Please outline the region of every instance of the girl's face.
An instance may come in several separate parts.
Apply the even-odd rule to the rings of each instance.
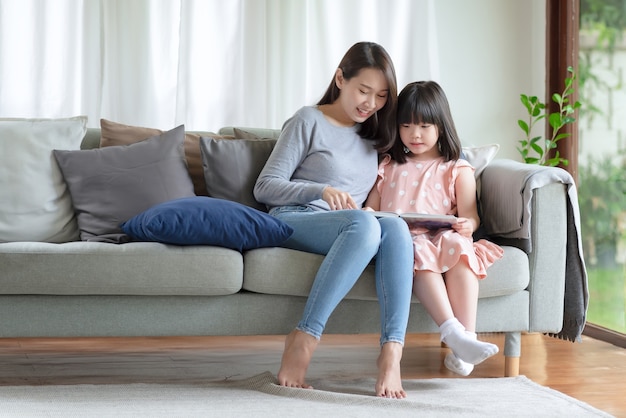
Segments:
[[[441,155],[437,145],[439,135],[437,125],[426,123],[409,123],[399,125],[399,132],[402,143],[410,150],[409,156],[413,156],[419,159],[424,159],[437,158]]]
[[[373,115],[386,104],[388,96],[388,84],[382,71],[374,68],[366,68],[359,71],[357,75],[348,80],[344,79],[341,70],[337,70],[336,79],[337,86],[341,91],[337,101],[339,103],[344,114],[343,122],[359,123],[363,122]]]

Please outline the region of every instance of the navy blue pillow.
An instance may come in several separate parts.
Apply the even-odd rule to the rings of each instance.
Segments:
[[[154,206],[121,224],[122,231],[137,241],[149,241],[180,245],[214,245],[242,251],[262,247],[280,246],[293,232],[293,228],[282,221],[266,213],[233,201],[202,196],[195,196],[168,201]]]

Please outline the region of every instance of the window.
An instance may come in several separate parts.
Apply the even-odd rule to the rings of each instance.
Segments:
[[[623,81],[626,70],[626,0],[580,0],[579,55],[579,99],[584,105],[578,119],[578,186],[584,251],[589,281],[590,298],[587,322],[621,334],[626,335],[626,118],[626,88]]]

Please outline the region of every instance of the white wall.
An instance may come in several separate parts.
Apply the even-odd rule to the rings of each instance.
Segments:
[[[458,130],[464,144],[471,145],[498,143],[500,148],[497,158],[521,159],[516,149],[518,140],[524,137],[517,123],[518,119],[525,117],[525,110],[519,100],[519,94],[524,93],[543,97],[545,90],[545,0],[524,1],[502,0],[447,0],[436,2],[437,21],[440,44],[440,55],[441,83],[447,93]]]
[[[359,40],[369,40],[381,43],[388,50],[396,65],[399,90],[409,82],[432,78],[439,82],[446,91],[463,145],[501,144],[497,158],[508,158],[520,160],[516,142],[524,137],[516,121],[526,116],[525,110],[519,100],[520,93],[545,97],[545,54],[546,0],[433,0],[434,15],[416,7],[407,8],[405,16],[397,10],[386,16],[380,16],[378,23],[389,27],[389,31],[372,31],[365,25],[349,39],[339,37],[340,43],[334,51],[327,51],[328,56],[325,62],[309,63],[319,73],[316,84],[307,86],[306,98],[292,103],[293,111],[302,105],[315,103],[326,87],[332,73],[348,46]],[[416,25],[432,24],[437,36],[432,39],[411,40],[411,33],[403,34],[393,33],[399,19],[410,19]],[[337,0],[338,21],[345,20],[357,4],[367,8],[367,1]],[[434,64],[419,62],[427,58],[431,47],[436,47],[439,62]],[[537,134],[543,134],[543,125],[537,125]],[[396,0],[369,0],[389,2],[397,5]],[[289,90],[289,84],[278,88]]]

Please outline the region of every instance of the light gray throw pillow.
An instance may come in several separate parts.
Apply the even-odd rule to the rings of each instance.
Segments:
[[[129,241],[128,237],[120,228],[121,223],[157,204],[179,198],[195,196],[193,185],[187,170],[183,146],[185,132],[184,124],[174,129],[133,144],[86,150],[73,151],[53,150],[54,154],[70,192],[79,227],[81,240],[119,243]]]

